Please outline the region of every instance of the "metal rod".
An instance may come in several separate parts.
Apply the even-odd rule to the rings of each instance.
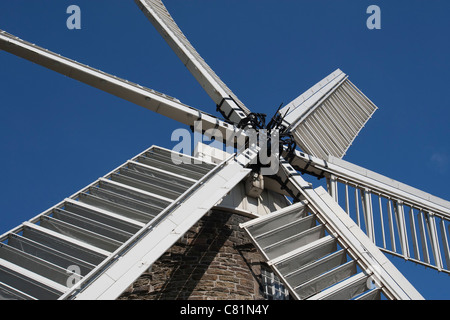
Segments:
[[[420,260],[420,255],[418,243],[416,227],[415,228],[415,223],[413,207],[410,207],[409,215],[410,223],[410,228],[413,242],[414,258],[418,260]]]
[[[386,242],[385,235],[384,224],[383,215],[382,204],[381,195],[378,195],[379,204],[380,216],[381,227],[382,235],[383,244],[383,248],[386,248]]]
[[[445,220],[443,219],[441,219],[440,225],[441,233],[441,237],[443,245],[444,254],[446,261],[446,268],[449,269],[450,269],[450,253],[449,240],[445,226]]]
[[[392,212],[391,201],[392,200],[388,199],[387,206],[388,212],[389,230],[390,231],[391,247],[393,252],[397,252],[396,247],[395,239],[395,235],[393,221]]]
[[[430,260],[428,246],[427,242],[426,233],[424,213],[422,210],[419,210],[418,217],[419,215],[419,227],[421,236],[421,240],[423,256],[425,262],[429,264],[430,264]]]
[[[358,192],[358,188],[355,187],[355,198],[356,212],[357,224],[360,228],[361,226],[360,220],[359,205]]]
[[[409,258],[409,248],[407,238],[407,234],[406,230],[404,213],[403,208],[403,202],[401,201],[396,201],[396,204],[395,209],[396,207],[397,227],[399,232],[402,251],[404,258],[407,259]]]
[[[349,184],[345,183],[345,196],[346,208],[346,212],[349,216],[350,215],[349,202],[348,185]]]
[[[435,217],[433,213],[430,212],[428,222],[429,229],[433,252],[435,263],[438,270],[442,270],[442,260],[438,241],[437,232],[435,221]]]

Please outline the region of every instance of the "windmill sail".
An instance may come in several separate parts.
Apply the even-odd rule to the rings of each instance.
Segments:
[[[349,217],[322,187],[314,189],[298,175],[294,174],[295,170],[288,164],[284,163],[279,173],[281,179],[291,191],[297,193],[301,201],[268,216],[255,219],[242,225],[251,238],[254,244],[265,257],[268,263],[283,281],[294,298],[315,300],[330,299],[380,299],[382,294],[389,299],[424,299],[417,291]]]
[[[450,224],[450,202],[351,163],[331,156],[326,161],[297,151],[296,156],[291,159],[290,164],[299,171],[328,179],[328,190],[333,197],[357,223],[373,242],[384,251],[403,258],[406,260],[427,266],[443,272],[450,273],[450,244],[449,240]]]
[[[326,160],[329,155],[342,158],[360,131],[371,117],[377,108],[366,96],[349,81],[347,75],[338,69],[327,77],[281,109],[280,112],[284,117],[285,124],[293,135],[297,144],[304,152]]]
[[[165,6],[160,0],[134,0],[140,8],[184,64],[216,104],[218,109],[227,120],[237,124],[251,112],[215,73],[199,54],[185,36],[175,22]]]
[[[231,136],[239,130],[235,126],[220,120],[216,117],[182,103],[177,99],[156,91],[117,77],[67,58],[31,43],[27,42],[4,31],[0,30],[0,48],[8,52],[23,58],[47,68],[121,98],[189,126],[194,126],[197,121],[201,122],[202,130],[215,129],[219,130],[223,138]]]
[[[1,236],[0,241],[0,297],[7,299],[112,299],[116,298],[195,223],[249,173],[250,169],[244,169],[249,160],[243,157],[231,158],[218,165],[207,163],[173,165],[171,158],[180,154],[157,147],[152,147],[131,160],[55,206]],[[252,157],[249,150],[247,156]]]

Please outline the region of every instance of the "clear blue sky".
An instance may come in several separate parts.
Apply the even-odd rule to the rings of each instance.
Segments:
[[[449,200],[450,160],[450,103],[448,97],[450,66],[450,18],[450,0],[375,1],[353,0],[283,1],[253,0],[165,0],[166,5],[194,46],[216,72],[251,110],[272,115],[281,102],[288,103],[337,68],[341,68],[350,78],[379,108],[350,148],[344,159]],[[0,52],[0,165],[3,169],[0,187],[0,234],[7,231],[59,202],[153,144],[169,148],[177,143],[170,140],[172,131],[182,126],[171,120],[4,52]],[[175,97],[187,104],[215,114],[215,106],[132,0],[58,0],[10,0],[0,2],[0,28],[24,39],[76,60]],[[393,257],[394,262],[423,295],[430,299],[450,299],[450,276]],[[81,7],[82,30],[66,29],[66,9],[71,3]],[[381,30],[367,30],[366,25],[366,8],[374,3],[381,8]]]

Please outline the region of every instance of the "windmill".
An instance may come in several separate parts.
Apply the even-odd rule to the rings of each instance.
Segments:
[[[340,160],[353,139],[376,108],[350,81],[342,71],[337,70],[309,91],[280,110],[273,123],[288,132],[302,150],[283,149],[280,170],[272,177],[265,177],[265,184],[298,201],[293,206],[243,226],[277,273],[285,282],[294,296],[319,298],[344,297],[355,289],[366,298],[378,295],[381,291],[390,298],[421,298],[416,292],[375,247],[375,200],[380,204],[378,213],[387,216],[386,231],[382,238],[387,244],[382,248],[445,272],[448,260],[447,220],[448,203]],[[110,298],[119,293],[171,243],[191,224],[206,211],[199,195],[220,186],[225,190],[211,198],[210,207],[250,173],[249,164],[258,154],[258,149],[246,149],[218,166],[210,164],[197,165],[197,170],[156,167],[161,161],[168,162],[170,151],[153,147],[93,184],[36,218],[4,235],[2,269],[10,277],[3,284],[3,290],[13,296],[28,297],[32,295],[10,285],[32,281],[36,296],[71,298]],[[53,54],[3,32],[1,36],[1,48],[177,120],[189,126],[200,120],[204,130],[218,130],[225,136],[246,128],[243,124],[263,128],[264,121],[252,114],[215,75],[182,35],[159,1],[138,1],[139,5],[213,99],[225,121],[183,104],[174,99]],[[67,274],[43,265],[40,260],[17,251],[17,247],[42,245],[47,239],[60,239],[58,250],[90,251],[90,257],[78,257],[76,265],[83,265],[83,280],[70,291],[64,287]],[[80,223],[100,231],[101,225],[90,225],[90,218],[108,225],[109,237],[116,237],[116,242],[104,238],[92,240],[96,245],[87,245],[57,232],[65,228],[73,234],[81,231],[68,225]],[[99,197],[114,196],[124,200],[131,197],[140,197],[141,210],[120,207],[122,215],[110,208],[99,210]],[[165,188],[152,189],[143,182],[135,182],[151,175],[156,181],[161,170],[172,174],[179,193],[167,192],[154,197]],[[356,225],[336,203],[343,194],[346,201],[353,196],[361,214]],[[315,190],[297,172],[328,178],[330,195],[321,189]],[[137,254],[142,256],[142,248],[166,238],[167,245],[161,244],[145,254],[144,264],[136,265]],[[285,242],[278,251],[274,240],[285,236],[288,229],[299,233],[291,235],[294,247]],[[293,273],[312,276],[299,284],[291,283]],[[70,259],[70,253],[57,257],[40,246],[41,251],[56,259]],[[148,220],[139,213],[163,209]],[[313,295],[307,291],[325,285],[330,287]],[[329,281],[338,274],[346,277],[332,286]],[[200,207],[198,215],[186,217],[186,211]],[[280,234],[266,232],[271,228],[284,231]],[[163,238],[165,228],[176,230]],[[311,272],[335,266],[318,275]],[[374,280],[374,288],[367,288],[367,280]],[[293,217],[297,218],[286,226],[282,222]],[[128,259],[116,259],[124,251]],[[169,214],[176,227],[168,225]],[[36,269],[28,270],[23,266],[32,264]],[[347,110],[347,116],[332,111],[340,111]],[[358,231],[362,225],[367,236]],[[316,260],[303,260],[314,255]],[[292,261],[298,268],[292,271]],[[363,271],[355,274],[357,267]],[[363,252],[370,252],[369,259]],[[78,217],[78,221],[69,220]]]

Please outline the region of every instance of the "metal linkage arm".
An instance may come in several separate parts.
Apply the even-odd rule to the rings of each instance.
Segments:
[[[136,3],[184,64],[216,104],[219,110],[226,119],[236,124],[246,117],[250,112],[236,96],[215,73],[202,58],[184,35],[175,22],[164,5],[161,0],[135,0]]]
[[[200,121],[202,126],[202,130],[215,129],[220,130],[223,137],[231,136],[240,131],[233,125],[220,120],[216,117],[184,104],[177,99],[114,76],[67,58],[25,41],[4,31],[0,30],[0,48],[8,52],[40,65],[74,79],[109,93],[189,126],[194,126],[196,121]]]

